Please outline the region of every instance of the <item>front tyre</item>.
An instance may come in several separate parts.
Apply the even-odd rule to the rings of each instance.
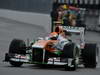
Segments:
[[[75,43],[72,43],[68,45],[67,43],[64,47],[64,55],[63,53],[64,57],[65,58],[69,60],[70,58],[72,61],[71,60],[71,64],[70,67],[68,61],[69,62],[68,60],[67,64],[68,63],[66,66],[65,64],[65,70],[71,71],[75,71],[77,69],[78,65],[79,53],[79,49],[76,45]]]
[[[25,55],[26,53],[26,45],[24,41],[19,39],[13,39],[10,44],[9,49],[9,53],[14,54],[21,54]]]
[[[9,63],[13,66],[15,67],[19,67],[23,65],[23,63],[21,62],[10,61]]]
[[[77,69],[78,65],[76,62],[76,60],[72,60],[71,66],[72,64],[73,66],[72,67],[70,66],[67,65],[69,64],[65,65],[65,71],[75,71]]]
[[[13,40],[12,41],[9,47],[9,54],[11,55],[20,54],[25,55],[26,53],[26,45],[24,41],[23,40],[15,39]],[[24,63],[22,62],[18,62],[9,60],[9,62],[12,66],[19,67]]]

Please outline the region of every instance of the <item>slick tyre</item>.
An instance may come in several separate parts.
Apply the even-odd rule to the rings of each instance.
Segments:
[[[84,66],[87,68],[96,68],[96,66],[98,62],[98,56],[99,58],[98,54],[99,56],[98,52],[99,54],[99,48],[98,50],[97,44],[86,44],[85,47],[86,48],[82,50],[82,54]]]
[[[73,43],[69,44],[66,44],[63,49],[63,57],[70,58],[75,58],[79,56],[79,50],[77,46]]]
[[[66,66],[65,64],[65,70],[70,71],[75,71],[77,69],[78,63],[76,62],[77,60],[78,57],[79,59],[79,50],[77,46],[76,47],[75,43],[72,43],[68,45],[65,45],[64,50],[64,57],[68,59],[71,58],[72,59],[71,66],[68,66],[69,62]],[[71,67],[72,66],[74,67]]]
[[[25,55],[26,53],[26,45],[24,41],[23,40],[16,39],[12,40],[12,41],[9,47],[9,54],[12,55],[17,54],[21,54]],[[9,62],[12,66],[19,67],[24,63],[22,62],[18,62],[12,61],[10,60]]]
[[[10,61],[9,63],[13,66],[15,67],[19,67],[22,66],[23,63],[21,62]]]
[[[13,40],[12,41],[9,47],[9,53],[16,54],[26,54],[26,45],[24,41],[23,40],[15,39]]]

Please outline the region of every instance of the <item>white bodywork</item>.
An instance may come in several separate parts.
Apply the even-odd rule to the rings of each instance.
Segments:
[[[79,48],[80,46],[80,49],[82,45],[84,48],[85,43],[84,38],[84,30],[86,30],[82,27],[77,27],[65,26],[61,26],[63,30],[65,30],[73,35],[71,35],[71,40],[77,44]]]

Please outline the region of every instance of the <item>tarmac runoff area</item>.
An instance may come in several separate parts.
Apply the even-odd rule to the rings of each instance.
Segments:
[[[51,23],[50,15],[46,14],[37,13],[29,12],[23,12],[11,10],[4,9],[0,9],[0,17],[6,18],[17,21],[21,22],[26,23],[32,24],[40,26],[44,26],[44,28],[48,31],[50,31],[50,27]]]
[[[39,14],[40,15],[44,15],[45,17],[46,18],[42,18],[37,20],[39,21],[37,23],[37,21],[33,23],[31,23],[27,22],[29,23],[25,22],[27,21],[23,22],[19,20],[21,19],[17,20],[17,18],[19,15],[16,14],[14,18],[16,18],[16,19],[12,19],[8,17],[6,19],[6,14],[5,17],[1,16],[1,11],[0,14],[0,75],[99,75],[100,73],[100,62],[99,63],[96,69],[92,69],[88,68],[80,67],[75,71],[64,71],[64,68],[60,68],[56,66],[54,66],[50,68],[42,68],[35,66],[37,65],[25,64],[21,67],[13,67],[8,64],[10,63],[5,63],[1,61],[4,59],[4,55],[7,51],[8,53],[9,45],[10,43],[13,38],[18,38],[22,39],[26,41],[28,37],[31,40],[36,38],[39,37],[43,37],[47,35],[48,35],[49,31],[49,30],[46,29],[45,26],[49,29],[50,24],[48,22],[49,22],[50,18],[49,15],[41,14]],[[100,33],[93,32],[87,31],[89,32],[86,32],[85,38],[87,42],[91,42],[95,43],[94,42],[98,43],[99,48],[100,46]],[[34,17],[33,17],[31,16],[32,19],[31,20],[31,22],[34,21],[34,18],[37,19],[36,18],[38,17],[39,18],[39,17],[37,13],[37,15],[38,16]],[[43,21],[41,26],[40,22]],[[45,23],[46,21],[48,24],[45,25]],[[99,57],[99,62],[100,60],[100,59]],[[35,13],[30,13],[33,14]],[[22,11],[21,13],[23,13]]]

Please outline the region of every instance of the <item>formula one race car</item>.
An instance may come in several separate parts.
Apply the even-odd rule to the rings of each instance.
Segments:
[[[99,51],[97,45],[98,44],[85,43],[84,38],[84,29],[83,27],[79,27],[63,26],[58,26],[60,27],[64,30],[62,31],[68,31],[66,32],[70,33],[70,39],[68,39],[68,41],[65,40],[61,42],[60,43],[58,39],[57,39],[58,37],[55,39],[48,38],[50,39],[44,38],[38,38],[40,39],[33,41],[35,42],[31,42],[29,46],[26,46],[25,42],[22,40],[16,39],[12,40],[12,41],[9,47],[9,52],[5,54],[5,61],[10,63],[13,66],[19,67],[20,66],[24,63],[35,64],[43,64],[47,65],[45,64],[59,65],[63,65],[66,71],[67,70],[76,70],[78,66],[82,64],[83,65],[86,67],[91,68],[96,68],[96,66],[98,62],[98,55]],[[61,33],[57,34],[60,35],[60,34]],[[60,47],[61,46],[63,47]],[[61,48],[58,48],[59,47]]]

